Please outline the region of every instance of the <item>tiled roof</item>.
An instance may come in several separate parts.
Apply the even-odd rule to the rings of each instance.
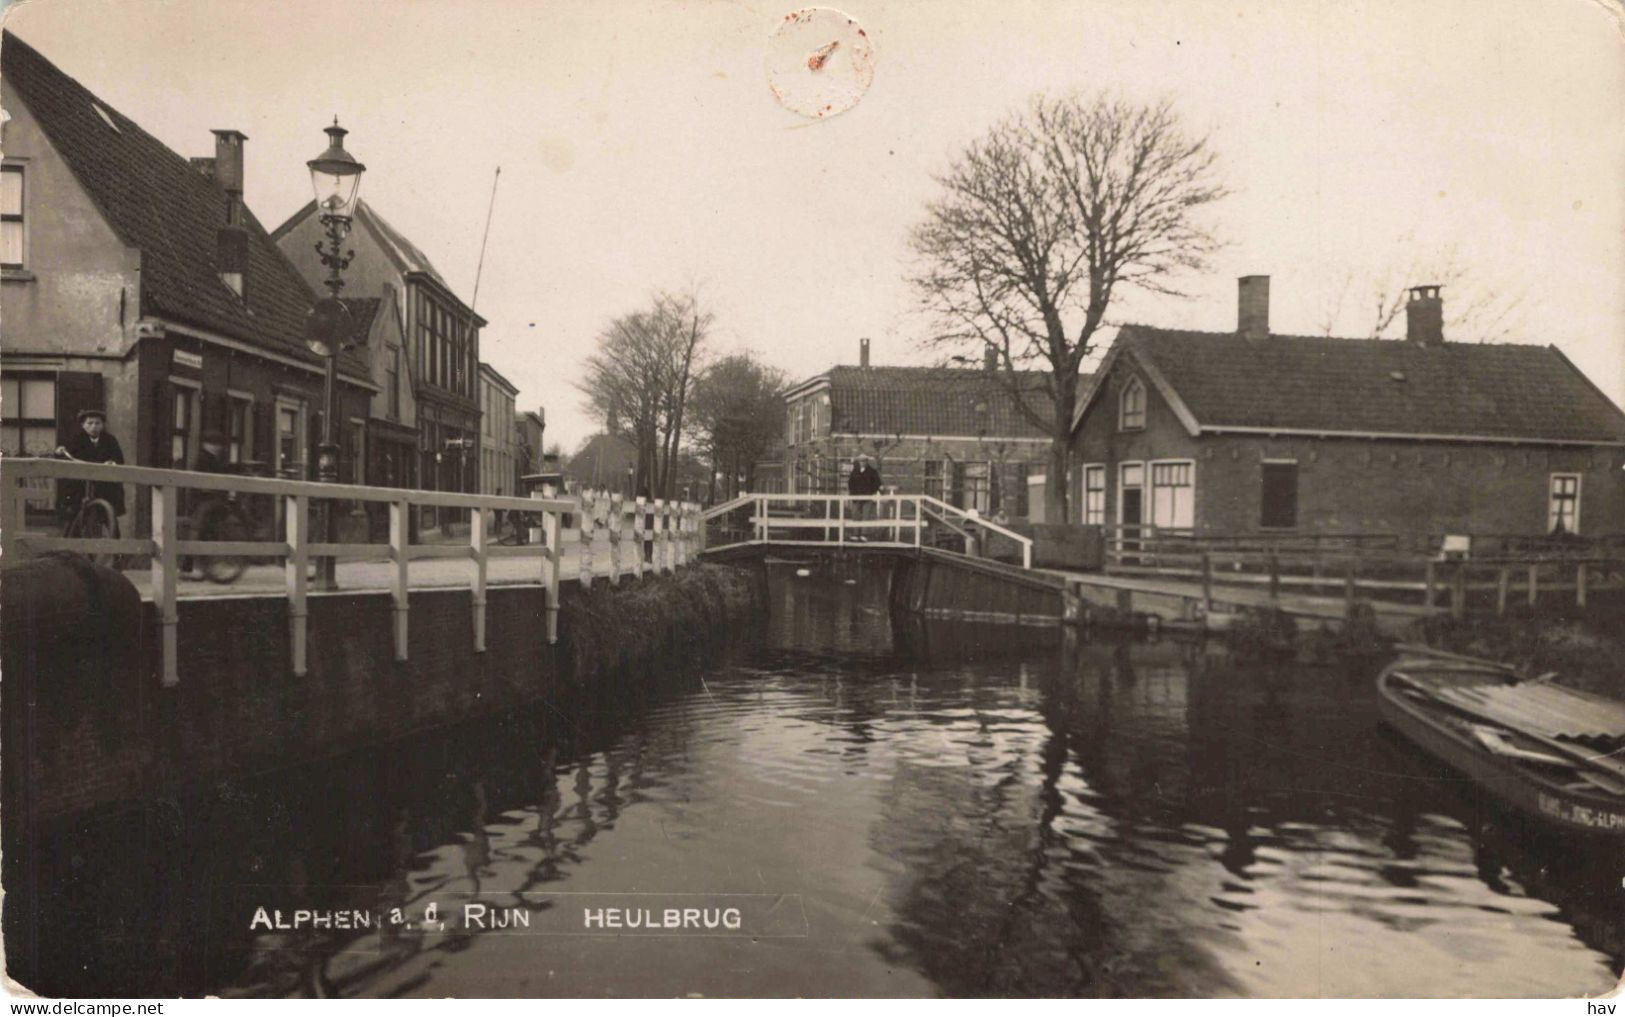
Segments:
[[[1409,341],[1280,336],[1249,340],[1237,334],[1171,330],[1129,324],[1118,333],[1117,345],[1150,362],[1202,427],[1276,428],[1320,432],[1607,442],[1625,441],[1625,415],[1555,348],[1528,345],[1455,343],[1420,345]]]
[[[365,343],[370,336],[373,323],[381,303],[381,298],[375,297],[358,298],[354,297],[346,297],[340,299],[350,312],[354,324],[352,335],[356,342]]]
[[[1018,407],[1015,396],[981,370],[949,368],[836,366],[829,373],[833,433],[926,435],[943,436],[1049,437],[1046,430],[1035,425]],[[1044,375],[1039,372],[1022,372],[1019,376],[1027,405],[1047,416],[1053,404],[1044,387]]]
[[[59,69],[9,31],[0,38],[0,71],[32,112],[50,142],[119,238],[142,252],[141,312],[204,328],[315,365],[320,361],[304,347],[305,319],[314,298],[294,268],[278,250],[250,211],[245,216],[248,237],[247,306],[219,280],[217,265],[217,232],[224,224],[225,197],[213,180]],[[366,366],[348,354],[340,362],[346,373],[367,378]]]

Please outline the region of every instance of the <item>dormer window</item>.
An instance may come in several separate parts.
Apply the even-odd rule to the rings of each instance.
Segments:
[[[1119,426],[1120,430],[1134,430],[1143,429],[1145,425],[1145,409],[1146,393],[1142,382],[1136,377],[1131,377],[1120,394],[1120,411]]]

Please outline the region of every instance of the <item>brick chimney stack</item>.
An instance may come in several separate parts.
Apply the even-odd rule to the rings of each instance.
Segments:
[[[999,349],[990,343],[984,350],[984,369],[989,372],[997,371],[999,366]]]
[[[1263,339],[1269,336],[1269,275],[1251,275],[1238,278],[1238,333],[1248,339]]]
[[[870,366],[870,338],[860,338],[860,367],[866,368]]]
[[[226,196],[224,223],[217,232],[217,269],[222,280],[241,299],[245,299],[248,241],[243,200],[243,143],[248,139],[241,132],[228,129],[212,131],[216,140],[215,156],[212,161],[213,177]],[[194,160],[201,170],[203,160]]]
[[[1410,296],[1406,306],[1407,340],[1424,346],[1443,343],[1443,324],[1441,288],[1438,284],[1413,286],[1410,290]]]

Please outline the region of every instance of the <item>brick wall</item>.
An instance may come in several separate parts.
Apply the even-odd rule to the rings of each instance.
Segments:
[[[1338,438],[1272,438],[1262,435],[1191,435],[1149,383],[1144,430],[1118,431],[1118,396],[1128,377],[1125,358],[1107,379],[1105,392],[1079,428],[1072,454],[1073,523],[1082,520],[1082,465],[1106,463],[1106,522],[1116,523],[1119,462],[1190,458],[1195,461],[1195,519],[1198,530],[1225,533],[1260,531],[1263,459],[1286,459],[1298,462],[1298,525],[1293,532],[1370,532],[1420,536],[1446,533],[1535,535],[1546,532],[1550,475],[1556,471],[1582,474],[1580,532],[1585,535],[1625,533],[1625,450]]]

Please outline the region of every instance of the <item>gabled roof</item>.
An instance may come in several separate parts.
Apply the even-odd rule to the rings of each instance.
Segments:
[[[492,381],[512,396],[517,396],[518,391],[517,387],[490,364],[482,360],[478,364],[481,375],[487,375]]]
[[[340,299],[350,312],[354,326],[352,330],[352,335],[356,341],[365,343],[370,336],[374,320],[381,304],[381,297],[345,297]]]
[[[249,243],[245,304],[219,279],[217,260],[218,230],[225,225],[225,196],[214,180],[66,74],[8,30],[0,39],[0,71],[35,117],[42,131],[121,242],[141,250],[141,313],[193,325],[269,351],[317,365],[321,361],[304,346],[306,314],[315,299],[295,269],[280,252],[252,213],[243,209]],[[360,360],[349,354],[340,359],[346,374],[365,379],[369,374]]]
[[[826,373],[796,387],[791,393],[828,386],[831,401],[832,433],[922,435],[944,437],[1051,437],[1020,410],[1013,392],[979,369],[894,366],[880,367],[836,366]],[[1044,372],[1019,372],[1016,378],[1028,406],[1042,415],[1051,412],[1052,402],[1045,387]]]
[[[363,199],[357,201],[355,222],[370,232],[396,272],[403,277],[427,278],[456,303],[463,303],[425,254]],[[278,242],[308,217],[316,212],[315,200],[308,202],[274,230],[270,236]],[[478,319],[481,325],[485,324],[484,319]]]
[[[1096,378],[1103,378],[1118,358],[1127,357],[1139,366],[1191,430],[1231,430],[1425,438],[1588,443],[1625,443],[1625,415],[1555,347],[1509,344],[1439,343],[1423,345],[1407,341],[1271,335],[1257,340],[1239,335],[1125,325]],[[1079,403],[1078,420],[1100,393],[1097,382]]]

